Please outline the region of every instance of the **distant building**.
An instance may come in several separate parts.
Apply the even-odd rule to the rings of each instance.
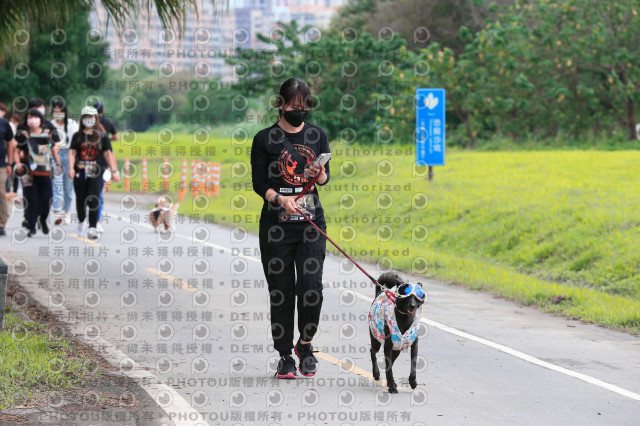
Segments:
[[[199,20],[193,12],[187,16],[183,38],[179,37],[178,31],[173,29],[163,30],[161,22],[153,10],[150,19],[146,10],[141,10],[137,20],[118,34],[112,24],[107,25],[105,10],[99,2],[95,11],[90,14],[90,23],[93,29],[98,30],[109,44],[108,54],[110,58],[109,63],[112,67],[117,68],[130,61],[150,69],[158,69],[161,64],[167,73],[173,66],[176,72],[195,68],[202,60],[208,63],[211,75],[222,75],[223,61],[217,54],[224,49],[223,27],[220,22],[224,22],[227,28],[229,24],[234,25],[234,16],[221,16],[222,12],[218,11],[218,16],[214,19],[214,10],[211,3],[203,2],[200,6]],[[204,68],[200,66],[200,73],[205,72]]]
[[[219,10],[216,14],[211,3],[204,1],[199,3],[199,20],[193,12],[187,16],[184,34],[180,40],[176,31],[162,29],[161,22],[153,10],[150,20],[147,11],[141,11],[136,21],[119,33],[115,31],[113,25],[107,26],[105,10],[99,2],[97,8],[90,16],[91,27],[100,32],[109,44],[108,54],[110,58],[109,65],[117,69],[129,61],[165,74],[190,70],[194,78],[221,76],[224,81],[231,81],[233,77],[232,68],[224,63],[224,56],[233,52],[237,48],[269,49],[270,45],[262,42],[257,38],[257,34],[269,35],[272,30],[277,27],[277,21],[288,22],[295,19],[300,26],[309,24],[315,27],[322,28],[328,25],[331,17],[347,0],[239,0],[238,5],[225,13]]]

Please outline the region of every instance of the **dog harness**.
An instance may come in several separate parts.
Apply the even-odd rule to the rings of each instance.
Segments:
[[[384,329],[385,322],[388,324],[393,344],[392,350],[399,351],[403,351],[410,347],[417,337],[417,331],[422,312],[422,305],[420,305],[416,311],[413,323],[403,335],[399,330],[395,316],[395,302],[387,293],[393,294],[394,289],[381,292],[372,303],[369,313],[369,323],[371,332],[376,339],[383,344],[385,340]]]

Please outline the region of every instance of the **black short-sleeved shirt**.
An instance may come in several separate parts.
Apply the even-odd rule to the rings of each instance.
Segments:
[[[76,162],[74,165],[74,170],[78,171],[78,161],[95,161],[100,166],[102,171],[106,170],[108,166],[104,157],[104,151],[112,151],[111,141],[106,133],[101,133],[100,143],[92,143],[87,139],[87,135],[79,131],[74,134],[72,138],[69,149],[76,151]]]
[[[7,157],[7,145],[9,141],[13,140],[14,135],[8,120],[0,117],[0,167],[4,167],[7,166],[6,155]]]
[[[312,179],[304,177],[305,164],[301,164],[293,157],[279,140],[283,134],[304,158],[309,166],[319,154],[330,152],[327,134],[323,129],[306,121],[302,130],[297,133],[287,133],[277,123],[257,133],[254,138],[251,150],[252,181],[254,191],[263,198],[264,202],[261,214],[260,223],[279,224],[279,216],[284,210],[279,204],[267,201],[264,197],[269,187],[282,195],[292,196],[300,193],[305,184]],[[316,206],[314,222],[318,225],[325,225],[324,212],[315,186],[310,192]],[[285,222],[283,226],[308,226],[308,221],[299,222]],[[329,182],[330,173],[329,161],[325,166],[327,181],[323,185]]]
[[[100,117],[100,122],[103,127],[108,135],[113,135],[117,134],[117,130],[113,122],[103,116]]]

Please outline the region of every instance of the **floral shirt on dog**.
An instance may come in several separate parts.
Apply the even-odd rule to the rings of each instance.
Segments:
[[[422,304],[416,311],[414,321],[410,328],[403,334],[399,331],[395,316],[395,302],[388,297],[384,291],[373,300],[369,313],[369,319],[370,331],[377,340],[383,344],[385,340],[384,331],[384,326],[385,322],[389,324],[393,345],[392,350],[398,351],[405,350],[411,346],[417,337],[417,331],[422,312]],[[393,293],[394,289],[388,290]]]

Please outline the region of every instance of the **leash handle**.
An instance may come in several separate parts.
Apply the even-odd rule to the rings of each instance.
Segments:
[[[309,181],[304,187],[302,191],[295,199],[296,202],[299,199],[308,192],[309,192],[317,180],[319,178],[320,174],[318,174]],[[309,219],[307,218],[307,220],[311,220]]]

